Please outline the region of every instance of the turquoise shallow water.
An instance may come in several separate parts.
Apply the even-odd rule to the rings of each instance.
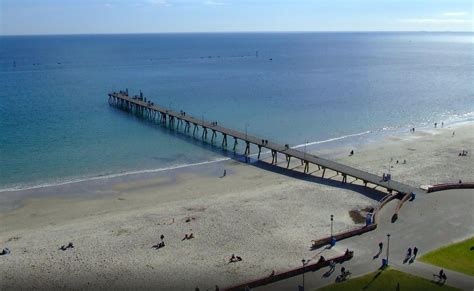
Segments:
[[[473,119],[474,105],[474,33],[235,33],[231,34],[180,34],[0,37],[0,189],[39,185],[127,172],[164,168],[218,159],[223,157],[219,151],[144,122],[108,106],[107,92],[127,88],[134,93],[141,89],[154,102],[177,110],[181,109],[197,117],[214,120],[231,127],[283,143],[294,145],[371,131],[395,130],[429,125],[436,121],[452,122]]]

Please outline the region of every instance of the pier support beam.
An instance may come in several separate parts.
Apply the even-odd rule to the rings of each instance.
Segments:
[[[287,165],[286,169],[287,168],[289,168],[291,157],[292,156],[286,155]]]
[[[194,124],[193,132],[193,136],[195,136],[196,130],[198,130],[198,126],[195,122]]]
[[[248,141],[246,141],[246,146],[244,156],[245,154],[245,158],[247,162],[249,161],[250,149],[250,142]]]
[[[214,143],[214,140],[216,136],[216,130],[212,129],[214,130],[212,130],[211,143]]]
[[[161,113],[161,123],[166,126],[167,120],[167,115],[165,113]]]
[[[189,133],[190,126],[190,122],[188,121],[186,121],[185,124],[184,132],[187,133]]]
[[[272,150],[272,164],[277,164],[277,152],[274,150]]]
[[[238,143],[237,140],[236,136],[235,138],[234,136],[234,142],[233,151],[235,152],[236,151],[236,147]]]
[[[258,151],[259,149],[258,154],[258,159],[257,157],[258,161],[260,159],[261,151],[262,146],[260,145],[258,145]]]
[[[322,178],[324,178],[325,173],[326,169],[324,166],[323,169]]]
[[[342,183],[347,183],[347,175],[346,174],[342,174],[343,180],[342,178]]]
[[[304,173],[308,173],[309,171],[309,162],[307,161],[305,161],[304,172]]]
[[[205,138],[207,141],[207,128],[205,127],[203,127],[202,137],[203,141]]]
[[[227,134],[223,134],[222,145],[222,147],[226,148],[227,146]]]

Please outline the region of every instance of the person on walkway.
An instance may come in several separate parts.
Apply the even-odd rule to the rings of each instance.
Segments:
[[[439,275],[438,275],[440,282],[441,280],[444,284],[446,282],[447,278],[446,274],[445,274],[443,269],[442,268],[439,272]]]
[[[379,251],[381,252],[383,248],[383,242],[380,242],[379,245]]]
[[[408,248],[407,255],[408,258],[411,257],[412,253],[412,249],[410,248]]]
[[[336,267],[336,262],[335,264],[334,260],[331,260],[329,264],[330,268],[330,272],[333,272],[334,271]]]
[[[442,278],[443,282],[446,282],[447,278],[446,274],[445,274],[443,270]]]
[[[416,258],[418,251],[417,247],[416,246],[413,248],[413,252],[414,258]]]

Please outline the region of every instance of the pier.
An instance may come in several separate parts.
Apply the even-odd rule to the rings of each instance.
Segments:
[[[310,166],[317,167],[318,170],[322,170],[322,177],[323,179],[327,170],[332,170],[342,177],[341,183],[347,183],[347,177],[351,177],[362,182],[366,186],[370,184],[386,189],[389,193],[396,192],[405,194],[425,192],[420,189],[389,179],[384,179],[380,176],[311,154],[292,148],[287,145],[283,145],[258,137],[222,126],[214,122],[209,122],[189,115],[182,111],[178,112],[156,105],[153,101],[145,99],[140,91],[140,95],[130,96],[127,91],[113,92],[108,94],[108,101],[110,105],[169,127],[179,129],[185,133],[194,136],[198,136],[200,131],[201,138],[213,144],[217,143],[218,133],[221,137],[221,146],[227,149],[229,139],[232,146],[233,151],[235,151],[239,142],[243,142],[245,146],[244,156],[248,159],[250,154],[250,146],[254,144],[258,149],[257,159],[259,160],[263,149],[270,150],[272,159],[271,163],[276,165],[278,162],[278,155],[284,156],[286,161],[286,167],[288,168],[292,159],[299,160],[304,168],[304,173],[310,173]]]

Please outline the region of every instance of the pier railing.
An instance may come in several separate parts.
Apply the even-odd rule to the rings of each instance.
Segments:
[[[236,152],[238,141],[244,142],[245,148],[244,155],[248,159],[250,155],[250,145],[258,147],[257,159],[259,159],[263,148],[270,151],[272,159],[271,164],[277,164],[279,155],[284,157],[286,161],[286,167],[289,167],[291,159],[299,160],[304,168],[304,173],[309,173],[310,165],[316,166],[318,170],[322,170],[322,178],[324,178],[327,169],[335,172],[342,177],[341,183],[347,183],[347,177],[349,176],[362,181],[365,186],[369,183],[385,189],[390,193],[393,191],[404,194],[420,192],[423,190],[392,180],[384,179],[380,176],[340,163],[323,158],[292,148],[288,144],[284,145],[273,142],[264,138],[258,137],[229,128],[222,126],[216,122],[211,122],[198,118],[192,116],[181,110],[179,112],[162,107],[147,99],[142,94],[130,97],[127,91],[114,92],[109,94],[109,104],[131,113],[162,124],[169,127],[181,130],[186,134],[196,136],[201,129],[201,138],[213,144],[217,141],[217,134],[221,135],[221,147],[228,148],[228,139],[233,139],[233,150]]]

